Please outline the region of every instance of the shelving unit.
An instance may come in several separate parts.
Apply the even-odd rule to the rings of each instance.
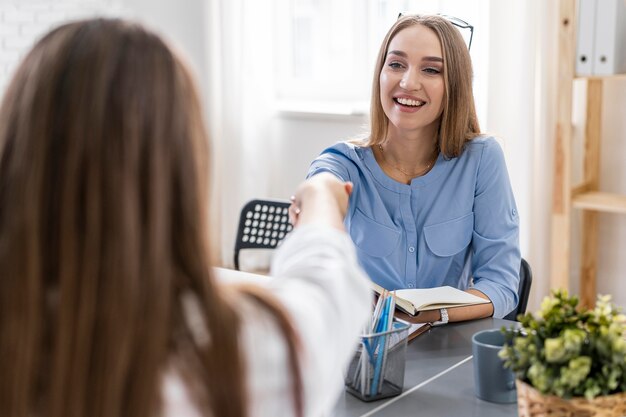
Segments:
[[[551,268],[551,287],[569,289],[570,272],[572,208],[582,210],[581,241],[580,301],[583,306],[591,307],[595,304],[596,294],[597,249],[598,235],[598,214],[602,212],[621,213],[626,214],[626,196],[599,191],[602,101],[604,84],[609,80],[626,80],[626,74],[607,76],[576,77],[575,72],[576,46],[576,0],[559,0],[559,27],[557,123],[554,137],[555,154],[552,215]],[[573,85],[576,78],[586,83],[586,126],[584,136],[583,163],[583,182],[572,187],[572,141],[573,137],[572,116]]]

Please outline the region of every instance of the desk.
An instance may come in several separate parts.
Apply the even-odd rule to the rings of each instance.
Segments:
[[[447,417],[471,416],[484,417],[517,416],[517,404],[504,405],[486,402],[476,398],[473,389],[473,371],[471,337],[477,331],[511,325],[510,321],[489,318],[462,323],[455,323],[433,328],[410,342],[407,347],[404,390],[400,396],[367,403],[360,400],[344,391],[335,408],[333,417],[406,417],[410,416]],[[265,276],[222,268],[214,268],[215,275],[221,282],[253,282],[262,285],[271,281]]]
[[[256,273],[248,272],[225,268],[219,267],[213,267],[212,269],[214,273],[217,280],[224,283],[252,283],[260,285],[264,285],[271,281],[269,276]]]
[[[471,337],[477,331],[511,325],[511,321],[488,318],[469,322],[452,324],[433,328],[426,333],[419,336],[408,344],[406,355],[405,383],[403,393],[399,396],[366,403],[346,392],[342,394],[334,410],[333,417],[364,417],[373,416],[386,417],[427,416],[446,417],[471,416],[482,417],[517,416],[517,404],[496,404],[480,400],[474,396],[473,385],[473,370]]]

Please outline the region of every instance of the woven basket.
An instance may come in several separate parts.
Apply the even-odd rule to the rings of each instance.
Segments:
[[[621,417],[626,416],[626,392],[605,396],[596,397],[592,400],[588,400],[584,398],[574,398],[569,400],[554,396],[548,396],[542,394],[531,386],[520,380],[516,380],[517,393],[518,399],[518,411],[519,417]]]

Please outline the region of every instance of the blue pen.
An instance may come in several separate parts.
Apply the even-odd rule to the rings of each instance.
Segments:
[[[385,342],[383,346],[382,353],[383,358],[382,360],[381,371],[379,376],[380,382],[378,386],[378,393],[381,393],[382,391],[384,379],[384,375],[386,367],[388,349],[391,348],[393,340],[393,335],[389,334],[385,336]],[[388,296],[391,301],[386,317],[387,325],[384,331],[389,331],[393,330],[394,324],[394,314],[396,302],[396,298],[395,291]],[[387,349],[387,344],[389,346]]]
[[[380,377],[385,347],[386,336],[380,336],[382,339],[376,360],[373,379],[370,392],[370,395],[373,396],[378,392],[378,381]],[[385,307],[384,305],[382,316],[377,327],[377,332],[382,331],[386,331],[387,327],[388,327],[389,309],[391,305],[391,297],[388,297],[385,301]]]
[[[387,325],[387,321],[388,313],[390,306],[390,299],[386,293],[383,302],[383,306],[377,319],[377,323],[373,330],[374,334],[386,331]],[[379,341],[381,337],[373,338],[373,344],[374,345],[370,346],[371,350],[370,360],[373,365],[373,356],[378,346]]]
[[[383,315],[384,306],[387,299],[388,294],[387,290],[383,290],[382,294],[378,298],[372,317],[369,333],[376,333],[381,330],[377,330],[381,324],[381,318]],[[363,339],[363,343],[367,351],[369,359],[373,366],[372,358],[375,350],[376,344],[370,344],[368,339]]]

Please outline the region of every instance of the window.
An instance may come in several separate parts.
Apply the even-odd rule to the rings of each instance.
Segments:
[[[471,53],[473,59],[475,76],[474,88],[479,119],[486,110],[487,49],[488,43],[488,0],[469,2],[461,0],[374,0],[365,2],[361,0],[276,0],[277,11],[276,44],[276,95],[278,100],[284,102],[365,103],[369,102],[373,72],[377,52],[385,34],[401,12],[412,13],[439,13],[457,17],[470,23],[475,27]],[[463,36],[469,39],[469,31],[460,30]]]
[[[368,38],[370,17],[367,3],[360,0],[279,0],[278,38],[277,59],[277,94],[279,99],[312,100],[366,100],[372,63],[370,43]]]

